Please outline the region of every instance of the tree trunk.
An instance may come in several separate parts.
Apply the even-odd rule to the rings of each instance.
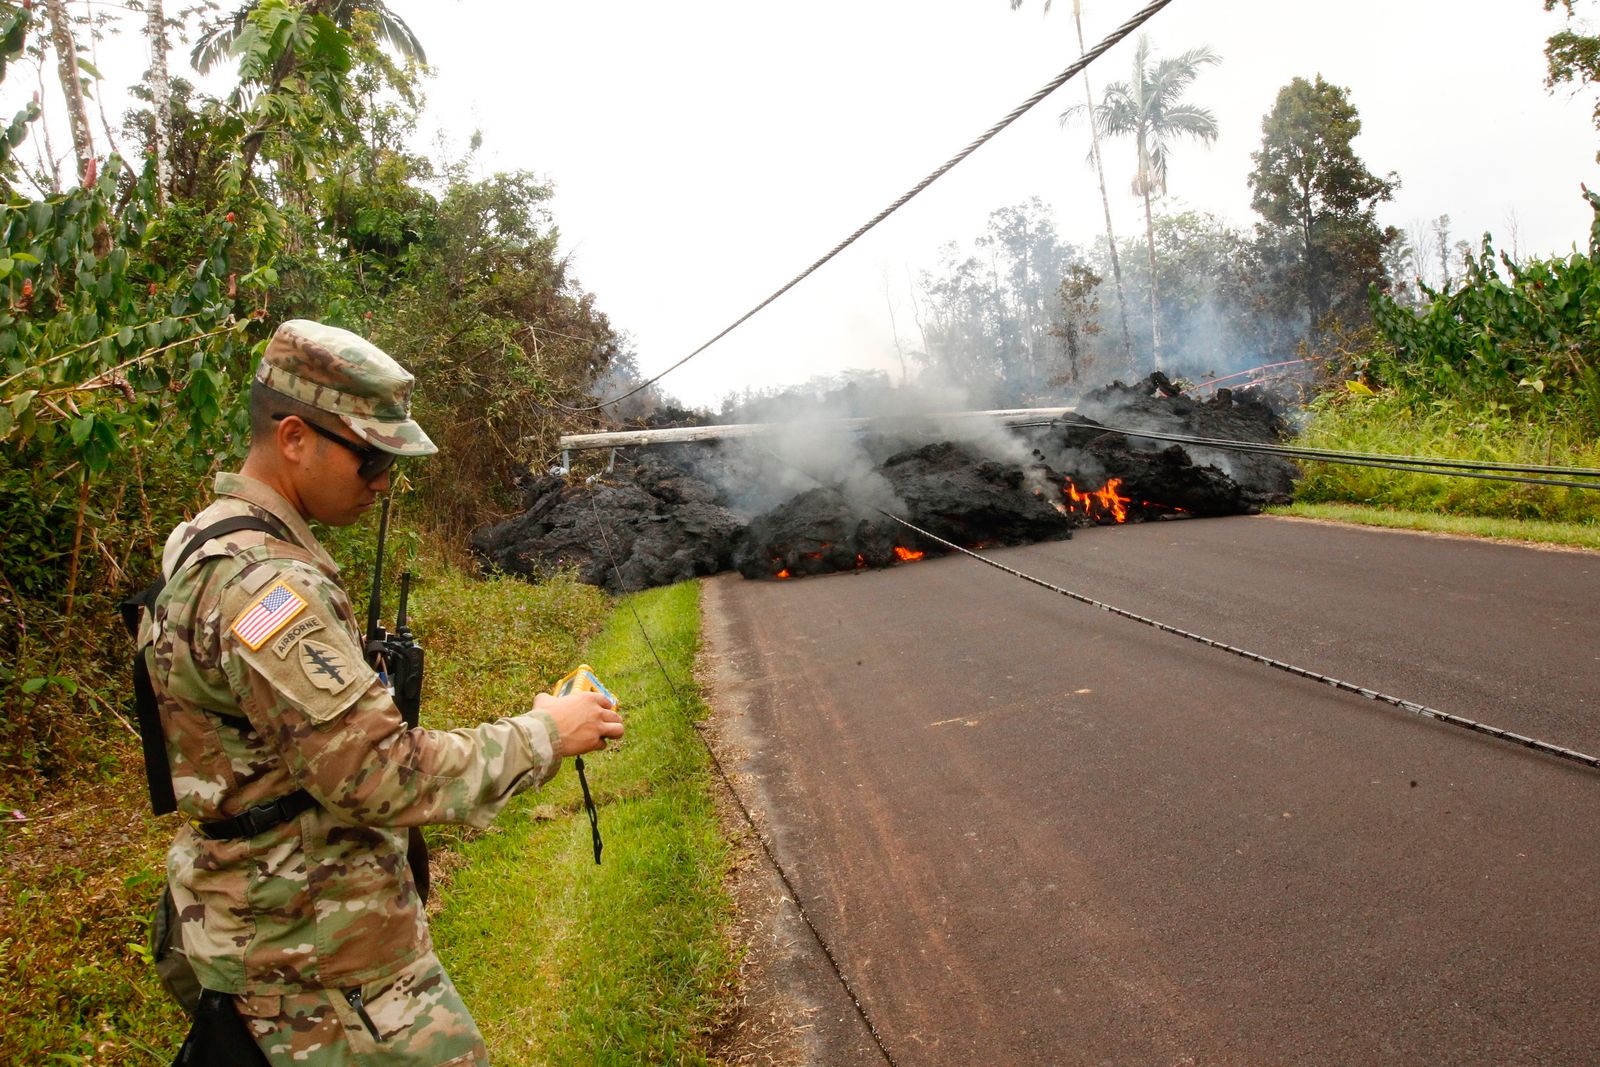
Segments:
[[[171,181],[170,146],[168,140],[171,123],[171,87],[167,61],[167,44],[163,0],[145,0],[147,11],[147,37],[151,47],[151,82],[154,110],[153,146],[157,171],[157,203],[165,205]]]
[[[1318,281],[1316,275],[1316,253],[1314,245],[1314,219],[1308,190],[1303,197],[1301,222],[1302,226],[1304,257],[1304,282],[1308,316],[1308,326],[1306,336],[1308,341],[1314,336],[1319,318]]]
[[[51,24],[51,40],[58,57],[58,71],[69,114],[70,126],[78,168],[78,178],[81,183],[86,183],[94,177],[94,154],[90,124],[82,91],[75,46],[65,0],[45,0]]]
[[[1091,132],[1091,154],[1097,171],[1104,212],[1109,254],[1116,290],[1124,359],[1130,376],[1134,370],[1134,362],[1119,253],[1114,232],[1098,133],[1098,122],[1095,114],[1093,95],[1086,71],[1083,78]],[[1074,0],[1074,18],[1081,55],[1086,51],[1081,22],[1081,0]]]
[[[1158,290],[1154,244],[1153,215],[1150,194],[1150,175],[1143,130],[1139,134],[1139,180],[1146,214],[1149,275],[1149,295],[1151,318],[1152,350],[1153,370],[1164,370],[1161,353],[1158,307]]]

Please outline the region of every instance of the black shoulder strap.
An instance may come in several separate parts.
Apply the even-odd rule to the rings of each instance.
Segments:
[[[145,656],[146,646],[138,646],[133,662],[135,704],[152,809],[158,816],[176,811],[176,801],[157,703]],[[207,542],[220,536],[245,530],[258,530],[282,541],[290,538],[278,523],[258,516],[248,515],[221,520],[202,529],[191,538],[174,564],[172,571],[175,576],[194,552]],[[167,582],[164,575],[149,587],[124,601],[119,609],[131,635],[137,639],[140,610],[153,610],[155,602]]]

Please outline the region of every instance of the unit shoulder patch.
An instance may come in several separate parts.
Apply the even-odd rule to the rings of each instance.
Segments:
[[[271,585],[236,617],[230,628],[231,632],[252,651],[258,650],[271,638],[297,617],[307,607],[307,601],[280,579]]]
[[[347,662],[341,651],[329,645],[314,641],[302,639],[299,644],[298,656],[300,665],[306,676],[314,686],[331,694],[337,694],[349,686],[356,678],[358,673],[354,666]]]

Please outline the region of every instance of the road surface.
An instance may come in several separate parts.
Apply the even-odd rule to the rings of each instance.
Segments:
[[[704,598],[723,729],[746,753],[740,787],[898,1064],[1593,1064],[1600,1044],[1600,774],[1280,673],[1070,601],[961,557],[787,583],[713,579]],[[1119,607],[1385,692],[1592,753],[1600,753],[1600,556],[1262,517],[1095,528],[1067,542],[995,552],[1006,564]],[[812,1059],[831,1065],[882,1063],[818,962],[807,982],[820,1008]]]

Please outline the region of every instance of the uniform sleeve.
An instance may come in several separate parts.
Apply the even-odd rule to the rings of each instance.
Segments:
[[[485,827],[513,795],[548,780],[559,767],[557,730],[548,713],[532,712],[453,732],[406,728],[390,694],[364,659],[350,628],[351,610],[343,590],[321,574],[299,564],[270,561],[248,571],[223,594],[221,617],[227,626],[222,642],[224,670],[255,728],[273,741],[290,774],[333,814],[357,825],[406,826],[450,821]]]

